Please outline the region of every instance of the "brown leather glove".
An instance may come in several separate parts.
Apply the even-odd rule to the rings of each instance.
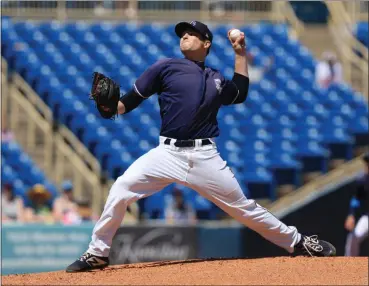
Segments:
[[[120,96],[120,87],[113,80],[98,72],[94,72],[93,77],[93,81],[91,91],[90,98],[96,102],[96,106],[99,112],[103,118],[108,119],[114,118],[117,114],[117,107]]]

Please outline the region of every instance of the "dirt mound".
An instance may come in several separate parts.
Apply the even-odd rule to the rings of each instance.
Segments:
[[[159,262],[112,266],[103,270],[84,273],[69,274],[62,271],[32,274],[10,275],[1,277],[3,285],[201,285],[237,285],[358,285],[368,285],[368,257],[362,257],[355,258],[337,257],[333,258],[277,257],[275,258],[249,259],[224,259],[194,260]]]

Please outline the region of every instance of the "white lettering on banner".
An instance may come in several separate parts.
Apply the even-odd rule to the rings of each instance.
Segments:
[[[85,233],[81,233],[73,232],[68,235],[68,239],[73,242],[84,242],[89,241],[90,237],[91,236]]]
[[[23,232],[15,232],[7,231],[6,236],[6,238],[10,241],[19,243],[24,242],[38,242],[36,243],[45,242],[65,242],[67,239],[67,235],[61,232],[41,232],[37,231]]]
[[[47,244],[49,245],[25,245],[15,246],[13,250],[16,255],[54,255],[56,251],[55,248],[55,246],[53,245]]]
[[[20,242],[25,242],[29,241],[28,233],[22,232],[15,232],[7,231],[6,234],[6,239],[10,241],[19,243]]]
[[[67,240],[67,236],[65,233],[57,232],[59,233],[55,233],[49,232],[51,233],[39,232],[38,231],[34,233],[33,232],[31,236],[33,241],[38,242],[50,242],[48,241],[57,242],[63,242]]]
[[[8,268],[26,268],[24,267],[31,268],[39,269],[42,267],[52,268],[57,269],[64,269],[66,265],[68,265],[71,263],[70,258],[66,259],[44,258],[39,258],[39,256],[36,260],[33,258],[22,258],[16,257],[18,258],[3,258],[2,261],[2,267],[3,269]]]
[[[18,226],[13,228],[9,227],[2,230],[3,237],[1,257],[3,270],[1,273],[8,274],[62,270],[84,251],[89,242],[92,228],[89,231],[88,227],[79,228],[54,226],[43,226],[35,225],[26,227]]]
[[[151,261],[160,260],[176,260],[187,259],[191,248],[187,245],[179,245],[182,241],[182,233],[172,233],[165,229],[154,229],[135,241],[135,234],[125,234],[119,235],[120,249],[116,251],[120,253],[118,253],[117,261],[120,263],[126,262],[130,263],[151,260]],[[164,241],[159,244],[153,244],[154,240],[163,236],[171,237],[171,241]]]
[[[29,256],[34,255],[34,251],[33,246],[25,245],[20,245],[18,246],[14,246],[13,250],[14,254],[19,255]]]

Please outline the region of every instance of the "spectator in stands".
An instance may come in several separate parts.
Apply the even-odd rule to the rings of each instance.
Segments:
[[[32,223],[53,223],[54,221],[52,214],[52,210],[51,205],[49,201],[51,197],[51,193],[47,190],[45,186],[41,184],[35,184],[27,193],[28,197],[30,200],[30,204],[26,207],[25,212],[25,221]]]
[[[90,206],[90,202],[87,200],[77,200],[76,203],[77,207],[77,211],[79,220],[80,223],[85,222],[92,222],[96,220],[96,218],[93,214],[93,212]]]
[[[322,59],[316,66],[315,72],[315,76],[316,84],[321,88],[327,88],[333,83],[341,83],[343,80],[343,76],[342,65],[338,60],[336,55],[332,52],[324,52],[322,55]]]
[[[78,212],[78,204],[74,201],[73,192],[73,185],[71,181],[67,180],[62,183],[61,188],[62,192],[60,196],[55,199],[53,206],[53,214],[55,222],[58,222],[64,224],[71,224],[78,223],[80,219]]]
[[[95,1],[94,6],[94,12],[96,16],[102,16],[106,15],[106,14],[111,12],[113,8],[113,2],[108,0],[104,0],[106,1]]]
[[[98,220],[99,216],[98,214],[94,213],[93,209],[91,208],[91,204],[89,200],[87,199],[80,199],[82,200],[77,200],[76,203],[78,207],[78,211],[79,221],[80,223],[87,222],[95,222]]]
[[[248,69],[250,82],[253,83],[259,82],[264,76],[264,75],[270,71],[274,63],[274,59],[273,57],[269,57],[267,61],[264,65],[260,66],[256,66],[254,62],[254,57],[251,52],[247,52],[246,54],[248,61]]]
[[[363,159],[366,169],[364,174],[358,178],[355,190],[355,194],[351,197],[349,213],[346,219],[345,224],[346,230],[350,232],[347,237],[345,251],[345,256],[359,256],[361,243],[368,237],[369,194],[369,151],[364,155]]]
[[[134,202],[127,207],[127,211],[124,218],[122,222],[122,224],[134,224],[138,223],[140,219],[140,215],[138,203],[136,202]]]
[[[23,199],[15,194],[13,186],[10,184],[4,184],[3,188],[2,186],[1,202],[2,218],[2,222],[23,222],[24,220],[24,206]]]
[[[1,131],[1,141],[4,142],[9,142],[14,140],[14,136],[13,133],[8,127],[6,118],[5,113],[2,114]]]
[[[165,220],[169,223],[171,224],[179,222],[182,223],[195,223],[196,221],[196,217],[195,212],[191,206],[191,205],[186,202],[183,195],[182,191],[175,187],[172,193],[172,200],[166,208],[165,211]]]

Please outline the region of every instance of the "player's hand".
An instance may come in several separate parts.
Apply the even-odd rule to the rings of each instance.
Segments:
[[[110,119],[114,118],[117,114],[117,108],[120,96],[120,89],[119,85],[115,83],[112,79],[98,72],[93,72],[93,79],[91,89],[89,96],[89,99],[95,101],[96,107],[101,116],[106,119]]]
[[[230,32],[234,29],[230,29],[227,34],[229,40],[236,54],[241,55],[246,55],[246,41],[245,36],[243,32],[241,32],[240,36],[233,42],[231,38],[230,37]]]
[[[350,232],[353,231],[353,230],[355,226],[355,217],[353,215],[349,215],[346,219],[345,224],[345,229]]]
[[[101,109],[103,109],[103,110],[108,112],[110,109],[110,108],[106,106],[100,105]]]

